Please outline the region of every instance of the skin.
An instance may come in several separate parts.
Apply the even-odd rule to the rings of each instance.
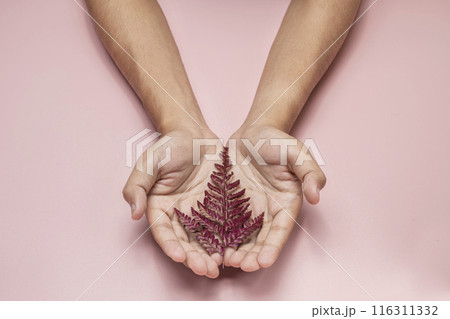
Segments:
[[[214,163],[203,160],[199,166],[192,165],[192,139],[197,138],[217,138],[206,124],[192,90],[174,40],[162,11],[156,1],[138,0],[131,1],[111,0],[105,1],[87,0],[88,9],[93,18],[134,58],[132,59],[96,24],[97,32],[108,52],[141,101],[159,133],[173,138],[164,146],[170,146],[172,150],[172,161],[159,169],[155,166],[152,175],[146,173],[147,169],[143,171],[134,168],[123,190],[124,199],[130,204],[132,217],[135,221],[146,215],[154,238],[166,254],[175,261],[183,263],[196,274],[214,278],[219,274],[218,265],[222,264],[222,257],[208,255],[193,238],[189,237],[173,215],[174,206],[186,212],[203,193],[203,181],[207,180]],[[153,156],[155,165],[163,155],[164,147],[158,150],[151,146],[136,163],[146,163],[147,157]],[[159,80],[161,85],[176,101],[171,98],[142,70],[149,70],[154,78]],[[138,61],[142,68],[134,62]]]
[[[270,52],[252,107],[244,123],[232,136],[237,141],[235,174],[252,198],[253,213],[266,212],[263,228],[237,249],[227,249],[224,258],[217,254],[209,256],[191,235],[187,234],[174,215],[174,206],[187,214],[201,197],[215,162],[207,161],[202,155],[200,165],[193,165],[193,138],[217,138],[205,122],[191,87],[177,47],[163,13],[155,0],[124,1],[120,0],[86,0],[89,12],[98,23],[96,27],[99,36],[113,60],[138,96],[158,131],[171,138],[163,147],[151,146],[139,159],[123,190],[124,199],[130,204],[132,218],[137,220],[146,215],[154,238],[166,255],[190,268],[195,274],[215,278],[219,275],[219,265],[223,264],[240,268],[245,271],[253,271],[270,266],[276,261],[290,234],[300,210],[303,196],[312,204],[319,203],[319,193],[325,184],[325,176],[314,160],[305,161],[302,165],[296,165],[296,160],[302,149],[301,141],[288,148],[287,165],[279,162],[280,147],[266,141],[258,152],[268,165],[259,165],[251,156],[241,139],[248,139],[254,145],[262,138],[286,138],[298,141],[288,133],[313,89],[325,72],[341,46],[345,36],[338,41],[272,107],[268,108],[348,27],[352,23],[359,6],[359,0],[295,0],[291,2]],[[172,151],[172,160],[158,169],[157,163],[165,157],[165,150],[169,145]],[[154,158],[153,174],[148,174],[147,159]],[[248,154],[252,160],[247,166],[241,164]],[[202,152],[212,152],[207,147]]]
[[[269,142],[264,143],[259,153],[269,166],[260,166],[254,160],[247,166],[239,165],[239,159],[236,166],[236,176],[247,181],[248,194],[259,204],[255,212],[266,212],[263,227],[259,233],[253,235],[248,243],[240,246],[238,250],[228,249],[224,257],[225,265],[238,267],[247,272],[269,267],[276,261],[288,239],[302,205],[303,193],[308,203],[317,204],[320,198],[320,191],[325,185],[326,179],[321,169],[314,160],[306,161],[301,165],[294,165],[304,144],[288,134],[313,89],[324,74],[339,50],[345,38],[346,33],[330,49],[329,47],[352,23],[360,4],[360,0],[300,0],[291,2],[269,54],[257,91],[253,104],[245,121],[232,137],[237,140],[237,157],[245,158],[249,154],[240,139],[249,139],[254,146],[259,139],[280,138],[290,139],[298,145],[288,147],[288,165],[280,165],[279,156],[280,150],[279,146],[271,146]],[[302,73],[301,79],[284,94],[272,107],[268,108]],[[328,48],[327,52],[314,64],[312,63]]]

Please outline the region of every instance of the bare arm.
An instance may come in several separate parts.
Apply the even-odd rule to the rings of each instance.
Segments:
[[[195,200],[202,191],[202,181],[206,180],[210,169],[204,160],[199,166],[193,166],[192,151],[192,142],[193,138],[216,137],[206,125],[193,93],[175,42],[163,13],[156,0],[86,0],[90,14],[97,22],[97,32],[105,47],[120,70],[140,99],[158,131],[171,138],[163,147],[153,144],[138,160],[139,165],[134,168],[123,190],[124,199],[130,204],[132,219],[139,219],[145,214],[154,238],[166,255],[176,261],[184,264],[197,274],[215,278],[219,275],[218,264],[222,263],[222,256],[209,256],[195,240],[181,228],[173,211],[173,207],[194,206]],[[171,150],[170,160],[160,167],[159,162],[167,157],[165,150]],[[146,165],[153,165],[153,170],[144,169]]]
[[[352,23],[359,6],[359,0],[292,0],[269,54],[252,107],[242,127],[232,136],[238,140],[247,139],[255,145],[264,139],[264,145],[260,145],[259,154],[269,165],[260,165],[254,160],[248,165],[243,165],[239,167],[254,191],[253,198],[260,196],[261,200],[258,204],[266,213],[263,227],[258,235],[254,235],[251,241],[239,247],[235,252],[228,250],[224,256],[225,264],[240,268],[246,271],[253,271],[271,266],[277,259],[288,239],[300,210],[303,196],[312,204],[317,204],[320,199],[320,191],[326,183],[325,175],[313,159],[298,162],[303,150],[303,144],[288,133],[313,89],[328,68],[343,42],[345,35],[335,42]],[[276,157],[281,148],[268,142],[272,139],[290,141],[290,146],[287,152],[287,163],[283,165]],[[250,155],[243,143],[237,143],[237,149],[243,159]]]
[[[360,0],[292,0],[272,47],[251,109],[243,126],[262,125],[273,126],[286,132],[290,130],[312,90],[324,74],[339,50],[345,38],[345,34],[330,48],[331,44],[336,41],[352,23],[360,4]],[[302,77],[270,108],[268,107],[300,76]]]
[[[141,100],[150,117],[159,131],[164,133],[184,125],[204,128],[206,125],[192,90],[178,51],[177,47],[162,10],[156,0],[136,0],[132,1],[114,0],[101,1],[97,0],[86,0],[89,12],[99,25],[96,25],[97,32],[109,54]],[[150,78],[158,81],[162,88]]]

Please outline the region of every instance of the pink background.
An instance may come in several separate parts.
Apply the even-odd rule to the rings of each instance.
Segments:
[[[450,74],[450,29],[448,1],[380,0],[354,27],[341,53],[311,98],[293,133],[298,139],[313,138],[325,160],[328,183],[319,206],[304,205],[300,222],[376,299],[450,299],[450,165]],[[0,299],[75,299],[147,228],[146,221],[132,222],[128,206],[122,199],[121,190],[131,170],[125,166],[125,141],[144,128],[152,128],[137,99],[117,70],[101,45],[87,16],[73,1],[2,1],[0,5],[1,72],[0,85]],[[173,300],[271,300],[367,300],[367,296],[304,232],[296,228],[278,262],[272,268],[249,274],[227,268],[218,280],[197,277],[184,267],[167,259],[147,233],[82,299]],[[225,139],[240,125],[249,108],[269,49],[288,4],[287,0],[217,1],[200,0],[180,1],[165,0],[160,2],[166,13],[206,120]]]

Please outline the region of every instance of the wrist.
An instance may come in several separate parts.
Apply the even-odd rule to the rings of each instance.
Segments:
[[[157,131],[164,134],[177,130],[184,130],[195,133],[202,134],[210,130],[203,117],[199,108],[198,107],[194,108],[183,109],[179,106],[175,105],[160,105],[156,108],[155,104],[151,105],[144,103],[144,106]]]
[[[242,125],[243,129],[250,129],[254,127],[272,127],[287,133],[290,131],[301,109],[297,103],[289,100],[290,101],[284,101],[283,105],[274,105],[271,107],[265,107],[266,103],[258,103],[253,105],[247,117]]]
[[[290,131],[295,121],[296,117],[292,116],[288,117],[287,114],[282,114],[279,111],[278,114],[268,114],[271,112],[269,111],[262,115],[252,114],[252,112],[249,113],[246,119],[238,130],[237,132],[239,132],[247,134],[251,132],[255,132],[264,130],[269,129],[275,129],[283,132],[289,134]],[[257,112],[261,114],[263,113]]]
[[[186,114],[182,115],[178,114],[176,115],[168,115],[161,119],[154,122],[155,127],[160,133],[165,134],[177,130],[185,130],[194,133],[198,135],[206,134],[211,131],[207,125],[203,118],[199,119],[192,119]]]
[[[160,125],[155,125],[158,132],[164,135],[170,135],[176,132],[187,138],[197,138],[201,139],[208,138],[218,138],[211,130],[204,121],[198,121],[199,126],[191,119],[177,119],[177,120],[169,119],[158,124]]]
[[[302,87],[298,88],[292,88],[281,95],[286,85],[278,85],[280,84],[269,87],[263,87],[257,94],[247,117],[243,124],[244,127],[263,126],[268,126],[273,127],[287,133],[289,133],[305,103],[309,95],[308,91]]]
[[[235,131],[231,137],[237,140],[244,139],[248,139],[253,137],[258,136],[263,132],[272,131],[277,128],[270,125],[262,125],[258,124],[251,125],[251,123],[247,123],[243,122],[245,123],[236,131]]]
[[[296,119],[285,119],[269,117],[269,116],[265,117],[265,115],[261,116],[260,118],[256,117],[250,117],[250,115],[244,122],[241,126],[238,131],[242,131],[243,132],[247,131],[260,130],[264,128],[274,128],[282,131],[286,133],[289,133]]]
[[[158,132],[165,134],[169,132],[177,130],[200,131],[208,131],[209,129],[204,119],[197,102],[194,97],[179,98],[178,100],[183,102],[181,106],[173,101],[168,101],[166,96],[146,94],[141,100],[148,115]]]

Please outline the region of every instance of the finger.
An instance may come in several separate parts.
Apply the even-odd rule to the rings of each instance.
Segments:
[[[170,218],[165,213],[158,210],[149,211],[148,218],[149,226],[155,240],[162,249],[164,253],[172,259],[177,262],[184,262],[186,259],[186,254],[185,250],[180,243],[174,231]]]
[[[201,255],[204,259],[206,263],[207,267],[207,270],[206,277],[213,279],[217,278],[219,275],[219,269],[217,264],[211,257],[211,256],[206,253],[201,254]]]
[[[303,190],[305,197],[310,204],[317,204],[320,199],[320,190],[324,187],[326,182],[326,178],[323,172],[304,145],[300,141],[297,147],[297,151],[294,157],[294,154],[290,154],[288,161],[291,168],[297,177],[302,182]]]
[[[200,247],[202,249],[198,249],[195,244],[199,245],[196,240],[195,235],[189,232],[185,232],[187,241],[183,239],[179,241],[186,253],[186,263],[187,267],[191,269],[195,274],[202,276],[207,275],[208,271],[208,266],[206,260],[202,257],[202,253],[206,254],[206,252]],[[178,228],[177,231],[178,233]]]
[[[184,250],[185,248],[186,254],[186,263],[189,268],[196,274],[202,276],[206,275],[208,272],[208,266],[206,260],[202,257],[200,253],[188,243],[182,243]]]
[[[183,226],[179,222],[178,218],[174,218],[172,222],[173,228],[176,236],[178,237],[179,241],[184,249],[190,251],[194,249],[205,259],[207,271],[206,272],[206,276],[210,278],[216,278],[219,274],[218,266],[222,261],[222,257],[218,253],[209,256],[200,244],[196,240],[194,235],[190,233],[188,234]],[[201,264],[199,269],[198,265],[190,259],[198,257],[194,254],[194,256],[188,256],[189,261],[190,265],[194,264],[194,268],[197,267],[194,273],[201,274],[203,273],[203,267]],[[188,264],[187,259],[184,263],[186,267],[191,268]]]
[[[217,265],[221,265],[224,261],[224,257],[223,257],[218,253],[212,253],[210,257],[214,260]]]
[[[190,244],[202,257],[205,260],[207,268],[206,276],[209,278],[217,278],[219,274],[218,264],[212,258],[200,244],[195,237],[196,236],[190,236],[191,239]]]
[[[252,272],[260,269],[261,267],[259,263],[257,258],[263,246],[266,236],[268,233],[268,231],[264,231],[266,232],[260,235],[262,236],[258,236],[253,243],[253,246],[249,247],[248,251],[242,259],[240,263],[240,268],[245,271],[248,272]],[[269,229],[269,227],[266,228]]]
[[[242,261],[250,250],[254,245],[255,244],[255,240],[241,246],[235,251],[233,253],[228,259],[228,265],[236,268],[240,268],[241,267],[241,263]]]
[[[279,255],[282,249],[286,243],[295,223],[293,218],[297,216],[292,216],[286,212],[282,211],[276,214],[266,238],[261,248],[257,257],[258,264],[263,268],[269,267],[275,262]]]
[[[203,257],[206,263],[206,276],[210,278],[217,278],[219,274],[218,266],[222,261],[222,257],[220,254],[216,253],[210,256],[208,256],[203,248],[196,242],[195,237],[191,234],[188,235],[183,227],[175,217],[173,223],[175,234],[179,239],[180,243],[186,248],[183,248],[190,251],[195,248],[199,254]],[[192,260],[192,258],[197,258],[198,256],[192,254],[188,256],[189,264],[187,259],[184,264],[185,266],[191,269],[194,273],[202,275],[204,271],[202,264]],[[192,264],[195,269],[195,271],[191,268]]]
[[[230,266],[230,262],[229,261],[231,256],[235,253],[236,249],[234,248],[229,247],[225,248],[223,259],[223,262],[225,266]]]
[[[147,156],[145,152],[139,159],[128,180],[123,190],[123,195],[124,199],[128,202],[131,208],[131,215],[133,219],[137,220],[141,218],[144,214],[146,210],[147,204],[147,195],[152,187],[156,180],[156,174],[151,175],[144,170],[140,169],[146,166],[142,164],[146,161]]]
[[[218,277],[220,273],[217,267],[218,266],[211,265],[207,263],[207,266],[208,270],[206,276],[209,278],[214,279]],[[186,260],[185,262],[182,263],[185,267],[192,271],[192,270],[188,264]],[[215,270],[214,268],[215,266]]]
[[[260,246],[254,246],[253,245],[252,250],[247,253],[240,264],[240,268],[244,271],[248,272],[252,272],[260,269],[260,266],[257,260],[258,252],[259,254]]]
[[[239,247],[235,252],[230,258],[229,262],[231,266],[238,268],[242,268],[242,263],[245,259],[248,253],[254,250],[255,245],[261,246],[261,244],[265,239],[270,228],[271,222],[266,220],[258,234],[252,236],[249,242],[241,245]],[[251,267],[255,263],[251,255],[248,261],[247,260],[243,267],[249,270],[256,267]],[[266,215],[266,219],[268,218]]]
[[[252,241],[252,245],[245,247],[246,251],[246,254],[238,253],[232,257],[232,263],[240,268],[245,271],[255,271],[261,268],[257,258],[269,233],[271,224],[272,226],[272,221],[266,221],[261,229],[258,234],[258,236],[255,236]],[[239,247],[238,251],[242,249]]]

